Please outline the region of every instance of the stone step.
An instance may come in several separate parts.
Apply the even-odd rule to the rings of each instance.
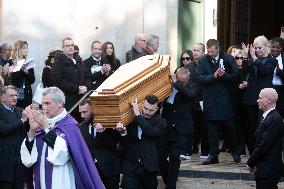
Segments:
[[[202,160],[200,159],[198,154],[194,154],[191,160],[182,161],[179,173],[179,176],[177,184],[177,189],[239,189],[251,189],[255,188],[255,184],[254,175],[249,172],[246,166],[246,163],[249,156],[242,157],[241,163],[235,163],[229,153],[221,153],[219,156],[219,164],[209,165],[201,165]],[[165,189],[161,176],[158,177],[159,183],[158,189]],[[284,189],[284,183],[282,178],[278,186],[279,189]]]

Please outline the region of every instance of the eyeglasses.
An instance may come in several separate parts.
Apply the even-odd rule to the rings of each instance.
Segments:
[[[243,60],[243,57],[235,57],[235,60]]]
[[[190,57],[182,57],[182,59],[181,57],[182,61],[186,60],[189,61],[190,59]]]

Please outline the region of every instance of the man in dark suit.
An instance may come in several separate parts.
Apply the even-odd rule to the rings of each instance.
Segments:
[[[260,109],[264,112],[262,116],[263,118],[256,132],[256,137],[255,148],[247,163],[250,172],[255,174],[256,185],[256,189],[278,189],[277,185],[280,178],[283,167],[281,149],[282,151],[283,126],[283,121],[281,116],[276,110],[276,102],[278,98],[278,95],[275,89],[271,88],[266,88],[260,91],[259,97],[257,101]]]
[[[90,100],[85,99],[79,104],[79,109],[81,116],[84,120],[80,125],[80,129],[83,136],[87,144],[93,158],[96,163],[97,168],[101,178],[104,184],[107,189],[119,189],[120,173],[120,167],[121,161],[120,155],[117,148],[118,147],[119,133],[113,129],[107,128],[108,129],[103,128],[101,124],[97,123],[95,127],[93,125],[93,120],[94,116],[92,112],[92,104]]]
[[[131,123],[125,128],[121,123],[118,123],[116,129],[121,132],[121,137],[120,141],[125,151],[123,162],[123,189],[137,189],[141,187],[149,189],[156,189],[158,184],[157,179],[157,174],[159,170],[158,154],[157,147],[157,140],[163,133],[166,126],[166,121],[157,114],[156,113],[158,110],[158,98],[153,95],[147,95],[144,100],[141,113],[139,110],[138,104],[136,102],[132,103],[135,120]]]
[[[203,89],[203,110],[205,118],[207,122],[210,148],[210,154],[206,161],[202,162],[203,165],[219,163],[218,157],[219,153],[219,145],[218,128],[223,124],[226,128],[228,137],[230,145],[230,149],[232,153],[234,161],[238,163],[241,161],[240,157],[237,153],[238,149],[236,145],[235,126],[233,105],[232,96],[233,85],[238,75],[238,70],[234,59],[232,56],[222,52],[220,52],[220,47],[218,41],[214,39],[209,39],[206,44],[207,48],[207,55],[206,55],[199,59],[199,62],[197,66],[197,78],[198,82],[202,85]]]
[[[26,113],[23,109],[16,107],[17,99],[17,88],[13,86],[9,85],[2,88],[1,94],[0,115],[0,185],[1,189],[24,189],[24,182],[20,170],[21,161],[20,158],[20,148],[21,144],[25,137],[28,130],[28,126],[23,122],[26,122],[28,117]]]
[[[92,76],[92,89],[94,90],[98,88],[107,78],[110,74],[111,69],[111,65],[105,63],[101,56],[102,54],[102,43],[99,41],[95,41],[97,40],[93,41],[91,45],[91,49],[92,53],[90,57],[85,60],[84,61],[86,65],[88,71]]]
[[[77,103],[82,95],[86,93],[89,88],[90,90],[91,82],[91,78],[87,71],[85,65],[79,60],[78,56],[74,56],[74,42],[72,38],[67,37],[62,40],[62,45],[63,53],[57,55],[55,59],[55,63],[51,66],[51,75],[53,79],[54,86],[55,86],[62,90],[65,94],[66,98],[65,109],[68,111]],[[77,121],[81,119],[77,107],[71,114]]]
[[[197,87],[195,82],[189,82],[189,69],[182,67],[177,70],[176,75],[173,75],[172,79],[174,84],[173,85],[173,90],[171,95],[164,104],[162,116],[164,118],[167,120],[167,126],[165,134],[160,138],[159,143],[159,148],[160,170],[162,176],[167,189],[175,189],[178,176],[179,169],[181,161],[180,156],[185,153],[186,149],[193,146],[191,141],[189,146],[185,146],[186,144],[186,137],[190,136],[192,142],[192,131],[193,127],[192,122],[191,109],[198,91]],[[167,159],[169,156],[169,162]]]
[[[283,47],[284,43],[283,39],[279,37],[276,37],[270,40],[270,48],[272,57],[273,57],[278,60],[278,65],[276,66],[272,81],[273,87],[277,92],[279,96],[278,101],[277,99],[277,104],[276,108],[282,117],[284,117],[284,71],[283,67],[284,63],[284,57],[282,53],[283,51]]]

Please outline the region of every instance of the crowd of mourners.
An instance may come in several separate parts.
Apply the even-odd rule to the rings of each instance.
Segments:
[[[120,188],[134,189],[139,188],[150,189],[158,188],[157,175],[161,175],[167,189],[175,189],[181,161],[191,159],[192,154],[198,154],[202,165],[219,164],[219,152],[230,152],[235,163],[240,163],[243,156],[251,156],[247,164],[251,172],[258,173],[255,178],[262,177],[255,169],[262,170],[258,163],[253,164],[266,155],[262,145],[266,144],[264,138],[257,140],[266,110],[262,105],[262,94],[270,94],[272,101],[276,103],[276,109],[283,118],[284,114],[284,73],[283,66],[284,60],[283,47],[284,43],[282,38],[276,37],[269,40],[264,36],[257,36],[251,44],[241,44],[230,46],[225,53],[216,39],[209,39],[206,44],[196,43],[181,53],[176,70],[171,76],[173,89],[169,97],[162,102],[153,94],[146,96],[140,109],[136,101],[131,104],[136,120],[126,126],[119,122],[114,129],[106,128],[100,123],[94,123],[94,115],[92,111],[92,102],[87,98],[81,101],[79,106],[74,106],[81,98],[91,90],[95,90],[121,66],[121,61],[116,57],[113,43],[108,41],[103,43],[96,40],[90,44],[91,56],[84,60],[80,57],[79,48],[71,37],[67,37],[62,40],[62,50],[50,49],[40,80],[44,89],[41,101],[35,104],[31,85],[35,82],[34,68],[23,64],[20,69],[16,69],[19,62],[29,60],[27,41],[18,40],[13,44],[5,43],[1,45],[0,70],[1,99],[0,114],[0,186],[4,189],[23,189],[25,184],[27,188],[99,188],[116,189]],[[134,45],[126,54],[126,64],[143,56],[157,53],[159,46],[159,36],[139,33],[135,37]],[[281,162],[277,167],[282,167],[282,159],[279,155],[282,149],[283,130],[279,129],[277,141],[268,143],[276,148],[273,162]],[[278,179],[280,173],[268,173]],[[67,129],[65,125],[72,125],[75,129]],[[273,89],[272,93],[263,89]],[[275,92],[278,96],[275,101]]]

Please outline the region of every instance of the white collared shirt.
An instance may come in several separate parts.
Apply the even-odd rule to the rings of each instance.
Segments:
[[[173,90],[170,96],[168,97],[167,102],[171,104],[174,104],[174,100],[176,95],[178,91],[177,89],[173,88]]]
[[[219,52],[218,54],[214,59],[216,60],[216,64],[218,62],[219,58]],[[212,63],[215,64],[214,60],[212,58]]]
[[[92,55],[90,56],[96,61],[101,61],[101,57],[97,59],[97,58]]]
[[[267,117],[268,113],[275,109],[275,107],[274,107],[270,109],[265,112],[264,112],[262,116],[263,116],[263,120]]]
[[[89,125],[89,132],[92,136],[92,128],[94,128],[93,138],[94,137],[95,139],[96,135],[96,128],[92,126],[94,125],[90,124]]]
[[[273,80],[272,81],[273,85],[283,85],[283,83],[280,77],[276,75],[276,69],[278,68],[275,68],[273,76]],[[280,69],[283,70],[283,66],[281,53],[276,59],[277,59],[278,63]]]

